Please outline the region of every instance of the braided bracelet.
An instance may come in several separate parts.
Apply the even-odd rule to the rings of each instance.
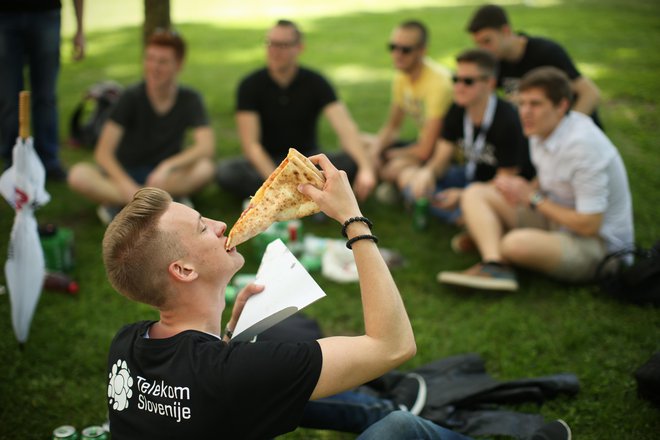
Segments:
[[[377,236],[370,234],[365,234],[363,235],[358,235],[350,239],[346,242],[346,246],[348,249],[352,249],[352,245],[357,241],[365,239],[369,239],[373,241],[373,242],[377,244],[379,240]]]
[[[344,238],[348,238],[346,230],[347,230],[348,225],[352,224],[351,223],[359,221],[364,223],[368,226],[370,230],[373,228],[373,223],[367,218],[362,216],[358,216],[356,217],[352,217],[346,220],[343,225],[341,233]]]

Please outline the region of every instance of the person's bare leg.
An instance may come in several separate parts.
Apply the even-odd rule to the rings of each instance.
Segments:
[[[539,272],[546,273],[551,273],[560,265],[562,254],[560,238],[555,234],[540,229],[526,228],[513,230],[504,236],[501,243],[501,251],[504,259],[514,265],[527,268]]]
[[[461,206],[464,221],[471,236],[479,250],[483,261],[504,261],[500,249],[500,242],[506,230],[514,228],[516,219],[515,208],[510,205],[493,185],[481,183],[476,183],[467,187],[461,196]]]
[[[69,170],[67,179],[69,187],[74,191],[95,202],[105,205],[122,206],[126,203],[116,185],[101,172],[96,165],[89,163],[77,163]]]
[[[380,174],[382,179],[389,182],[396,183],[400,173],[405,169],[412,166],[418,166],[420,162],[417,158],[406,156],[402,157],[398,157],[390,160],[385,164],[381,170]]]
[[[177,170],[169,175],[162,189],[166,190],[173,197],[181,197],[188,196],[200,190],[210,182],[213,178],[215,168],[213,162],[208,159],[202,159],[188,167]]]

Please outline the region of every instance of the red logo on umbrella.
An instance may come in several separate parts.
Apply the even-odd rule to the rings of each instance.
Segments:
[[[17,186],[15,189],[15,206],[17,210],[20,210],[27,203],[29,199],[27,194],[19,188]]]

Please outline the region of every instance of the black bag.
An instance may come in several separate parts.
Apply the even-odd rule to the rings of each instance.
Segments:
[[[104,124],[108,117],[112,107],[117,101],[123,91],[123,87],[119,84],[113,81],[102,81],[89,87],[82,100],[75,109],[70,121],[70,143],[77,146],[93,149],[97,142]]]
[[[634,373],[634,376],[637,382],[637,388],[639,397],[646,399],[653,403],[656,407],[660,408],[660,352],[657,352],[644,364],[637,369]]]
[[[596,272],[596,279],[603,292],[619,300],[639,304],[650,304],[656,306],[660,305],[660,241],[657,241],[653,247],[649,249],[637,247],[620,251],[607,255],[599,265]],[[634,263],[627,262],[634,257]]]

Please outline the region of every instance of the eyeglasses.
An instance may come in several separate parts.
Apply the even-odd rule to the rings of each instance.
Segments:
[[[398,45],[394,43],[388,43],[387,47],[390,52],[399,51],[403,54],[405,55],[409,54],[417,48],[419,46],[414,46]]]
[[[154,35],[164,35],[174,37],[179,37],[179,35],[177,31],[171,28],[168,28],[158,27],[154,29],[153,34]]]
[[[266,46],[270,48],[271,47],[279,49],[286,49],[291,48],[299,44],[299,41],[295,40],[296,41],[276,41],[267,39],[265,42]]]
[[[483,81],[489,78],[487,76],[471,77],[461,77],[456,75],[452,75],[452,80],[454,84],[461,83],[465,84],[466,86],[470,86],[474,85],[477,81]]]

